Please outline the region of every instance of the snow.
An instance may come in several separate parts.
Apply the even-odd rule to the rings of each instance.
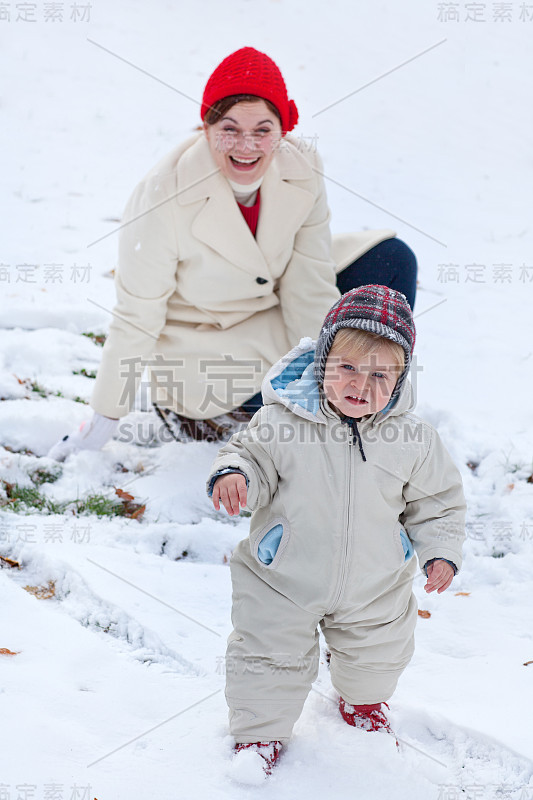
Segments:
[[[233,781],[247,785],[262,785],[267,779],[264,768],[265,762],[260,754],[247,750],[243,750],[233,760],[228,771],[228,775]]]
[[[400,741],[351,729],[340,719],[325,660],[279,766],[266,782],[246,757],[234,765],[224,698],[223,659],[231,612],[230,553],[247,531],[247,520],[215,512],[205,493],[205,479],[216,445],[159,443],[162,426],[143,400],[121,426],[122,435],[99,452],[79,453],[62,465],[60,478],[39,488],[49,502],[70,503],[97,493],[116,500],[119,487],[147,506],[141,519],[0,511],[0,554],[23,565],[0,569],[1,646],[17,654],[0,656],[1,753],[0,798],[33,797],[56,798],[256,798],[393,797],[401,800],[469,798],[533,800],[533,663],[533,562],[533,465],[531,308],[533,279],[529,193],[531,178],[530,38],[532,21],[520,21],[520,3],[512,1],[510,22],[490,22],[492,4],[484,4],[486,23],[465,22],[465,2],[458,22],[438,22],[440,4],[419,0],[391,3],[226,0],[197,3],[92,2],[90,21],[44,22],[44,3],[37,3],[35,23],[0,18],[4,82],[1,129],[4,231],[0,259],[0,494],[5,498],[8,484],[31,487],[34,470],[58,467],[44,456],[54,442],[90,416],[91,374],[97,370],[102,348],[82,333],[106,333],[114,300],[111,272],[116,264],[118,227],[126,199],[140,177],[199,124],[197,104],[210,71],[225,55],[247,43],[271,54],[281,66],[301,114],[296,134],[317,143],[323,160],[334,231],[392,226],[415,250],[420,264],[415,381],[419,415],[435,425],[462,472],[469,508],[464,567],[447,593],[426,596],[421,575],[415,581],[415,595],[432,617],[418,620],[416,653],[390,703],[390,721]],[[23,587],[48,587],[53,582],[55,595],[41,600]]]

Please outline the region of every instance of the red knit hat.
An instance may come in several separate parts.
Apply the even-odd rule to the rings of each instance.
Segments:
[[[250,47],[244,47],[231,54],[222,61],[209,78],[204,91],[200,115],[203,120],[210,106],[225,97],[238,94],[251,94],[270,101],[280,113],[283,133],[291,131],[298,122],[298,112],[294,101],[289,99],[283,76],[275,63],[269,56]]]

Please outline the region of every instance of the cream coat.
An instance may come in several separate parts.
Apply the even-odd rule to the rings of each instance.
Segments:
[[[148,364],[160,387],[153,400],[196,419],[212,417],[239,405],[259,390],[264,373],[303,336],[317,336],[323,318],[340,294],[335,285],[335,273],[379,242],[395,235],[390,229],[340,236],[332,257],[327,204],[319,156],[299,149],[297,141],[287,136],[266,173],[261,188],[261,207],[257,233],[254,239],[236,203],[230,185],[215,166],[203,131],[173,150],[144,177],[128,201],[121,230],[118,269],[115,276],[117,300],[91,402],[93,409],[106,416],[119,417],[130,411],[144,365]]]
[[[389,699],[413,651],[417,608],[411,585],[417,567],[414,556],[406,561],[401,536],[406,533],[413,544],[421,567],[432,558],[445,558],[460,568],[464,529],[465,503],[460,475],[435,430],[412,414],[412,387],[407,380],[393,409],[364,417],[358,424],[366,462],[350,431],[326,401],[320,400],[313,374],[314,343],[304,341],[270,370],[263,384],[264,407],[257,412],[247,430],[235,435],[219,452],[208,483],[209,487],[220,469],[240,469],[248,479],[248,510],[252,512],[249,537],[240,542],[231,558],[233,589],[232,633],[227,642],[227,692],[231,730],[237,741],[287,740],[318,670],[318,624],[322,627],[331,652],[331,677],[334,688],[351,704],[377,703]],[[259,544],[277,524],[284,530],[271,564],[260,560]]]

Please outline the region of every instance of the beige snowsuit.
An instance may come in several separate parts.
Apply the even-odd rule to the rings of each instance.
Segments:
[[[411,387],[407,380],[394,408],[358,420],[365,462],[348,426],[319,395],[313,376],[314,343],[308,338],[270,369],[263,383],[264,404],[245,431],[237,434],[219,451],[207,486],[219,470],[234,468],[243,471],[248,481],[247,507],[252,513],[249,537],[239,543],[231,559],[233,589],[232,632],[228,640],[226,668],[231,731],[237,742],[287,741],[318,671],[318,624],[322,629],[331,653],[331,681],[336,690],[350,704],[368,704],[388,700],[412,655],[418,608],[411,588],[416,569],[415,558],[406,559],[402,539],[413,544],[421,567],[430,559],[441,557],[461,566],[465,505],[461,477],[435,430],[409,412],[413,405]],[[282,525],[282,535],[271,564],[261,562],[259,545],[275,525]]]

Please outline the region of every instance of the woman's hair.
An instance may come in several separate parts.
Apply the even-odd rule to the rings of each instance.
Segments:
[[[380,347],[387,347],[387,353],[388,363],[382,366],[400,373],[403,371],[405,364],[405,354],[402,346],[397,343],[378,335],[360,329],[348,328],[341,328],[335,336],[330,350],[328,356],[334,354],[340,350],[344,350],[345,354],[355,357],[368,355],[377,352]]]
[[[212,125],[219,121],[235,104],[242,102],[257,102],[262,100],[273,114],[274,113],[281,125],[281,116],[277,108],[268,100],[255,95],[243,94],[238,94],[225,97],[215,102],[207,111],[204,118],[204,122],[209,125]]]

